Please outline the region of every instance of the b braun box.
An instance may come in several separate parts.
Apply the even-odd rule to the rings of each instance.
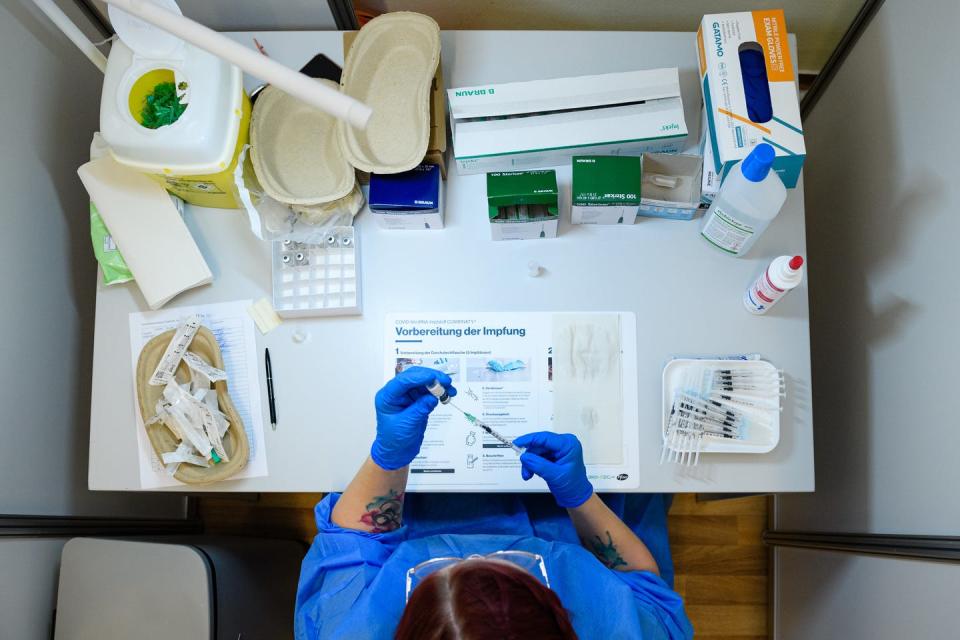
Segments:
[[[436,164],[422,164],[409,171],[396,174],[371,174],[368,201],[369,209],[381,227],[389,229],[442,229],[444,221],[443,212],[441,176],[440,169]]]
[[[634,224],[641,200],[642,158],[634,156],[574,156],[572,160],[572,195],[571,224]]]
[[[787,37],[787,30],[782,9],[760,11],[705,15],[697,34],[698,59],[708,131],[707,139],[716,172],[722,179],[736,163],[745,158],[755,146],[766,141],[777,151],[773,167],[787,188],[795,188],[806,155],[800,116],[796,80]]]
[[[494,171],[505,171],[566,164],[575,155],[636,155],[648,151],[678,152],[683,146],[688,133],[684,118],[677,68],[668,68],[457,88],[447,90],[454,154],[460,175]]]
[[[557,235],[559,218],[557,181],[555,170],[540,170],[487,173],[487,189],[488,217],[491,228],[491,239],[496,240],[515,240],[553,238]]]

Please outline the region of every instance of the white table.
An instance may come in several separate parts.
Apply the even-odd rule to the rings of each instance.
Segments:
[[[460,177],[452,167],[446,185],[446,230],[421,232],[383,231],[366,213],[357,217],[362,257],[363,316],[288,321],[267,336],[258,336],[258,350],[271,349],[280,424],[272,431],[263,404],[269,477],[222,482],[199,490],[247,492],[282,491],[313,492],[343,489],[367,454],[374,432],[373,395],[383,381],[384,315],[392,311],[634,311],[638,314],[639,408],[642,457],[639,492],[782,492],[814,490],[814,471],[807,289],[805,282],[765,317],[753,317],[742,307],[741,292],[775,255],[805,252],[803,185],[791,191],[784,209],[746,259],[733,259],[712,249],[698,237],[698,223],[643,219],[630,228],[569,225],[569,167],[559,168],[562,220],[558,239],[493,243],[489,238],[483,175]],[[661,369],[670,356],[686,354],[723,354],[758,352],[785,371],[788,383],[779,447],[767,455],[705,455],[694,473],[669,465],[659,466]],[[448,87],[679,65],[686,121],[694,141],[699,131],[700,93],[692,33],[473,31],[442,34],[442,70]],[[147,308],[136,286],[100,287],[97,295],[88,486],[95,490],[139,490],[137,447],[127,314]],[[215,277],[213,285],[187,292],[169,303],[173,306],[270,297],[270,245],[253,237],[241,212],[191,208],[186,220]],[[239,41],[252,47],[255,36],[272,57],[297,69],[319,51],[342,63],[341,35],[335,32],[231,33]],[[541,278],[528,278],[526,264],[533,258],[547,270]],[[296,328],[310,333],[309,342],[297,344],[290,338]],[[247,89],[259,83],[248,78]]]

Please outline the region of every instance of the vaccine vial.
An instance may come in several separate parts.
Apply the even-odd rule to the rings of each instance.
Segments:
[[[450,401],[450,397],[445,388],[438,380],[434,380],[431,384],[427,385],[427,390],[439,400],[441,404],[446,404]]]

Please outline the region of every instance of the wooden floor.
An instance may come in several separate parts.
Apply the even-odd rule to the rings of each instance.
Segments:
[[[760,539],[766,524],[767,499],[763,496],[704,502],[688,494],[678,494],[674,499],[669,518],[669,531],[675,567],[677,591],[683,596],[699,640],[759,640],[767,637],[767,551]],[[257,496],[203,497],[199,499],[199,511],[208,533],[297,539],[309,544],[316,533],[312,510],[321,494],[264,494]]]
[[[758,640],[767,638],[767,548],[762,544],[761,535],[766,526],[767,498],[763,496],[704,502],[699,502],[691,494],[677,494],[670,512],[668,526],[676,574],[676,589],[682,595],[699,640]]]

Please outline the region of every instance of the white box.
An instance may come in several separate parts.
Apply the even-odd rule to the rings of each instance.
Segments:
[[[510,240],[527,240],[557,238],[559,218],[548,218],[541,221],[515,222],[491,224],[491,239],[495,241]]]
[[[634,224],[641,199],[641,191],[643,158],[634,156],[578,156],[572,158],[571,205],[571,223],[608,225],[621,224]]]
[[[448,89],[448,97],[454,154],[460,175],[566,164],[573,155],[598,155],[637,154],[648,151],[677,152],[683,148],[688,132],[684,119],[677,68],[669,68]]]
[[[758,144],[767,143],[774,147],[776,155],[773,167],[787,188],[796,187],[805,157],[805,149],[794,70],[791,58],[783,10],[763,10],[750,12],[705,15],[697,34],[698,56],[708,133],[707,139],[715,170],[722,178]],[[751,115],[747,100],[748,86],[758,88],[754,95],[769,95],[762,115]],[[763,61],[756,67],[765,71],[766,83],[761,76],[752,77],[757,82],[746,82],[741,62],[744,56],[753,61]],[[752,101],[749,105],[760,105],[761,101]]]
[[[709,206],[720,189],[721,177],[716,168],[712,150],[712,146],[709,142],[709,134],[706,122],[706,112],[704,108],[702,111],[702,123],[700,149],[703,159],[703,165],[701,185],[701,203]]]
[[[442,229],[444,225],[443,203],[443,186],[440,166],[426,163],[409,171],[396,174],[383,175],[371,174],[368,192],[368,209],[382,228],[394,230],[417,230]]]
[[[444,221],[442,211],[423,212],[411,211],[370,211],[381,228],[392,230],[420,230],[443,229]]]
[[[381,228],[393,230],[435,230],[444,228],[444,195],[442,184],[438,193],[437,208],[426,210],[379,210],[369,209],[374,218]]]
[[[692,220],[700,207],[701,195],[701,174],[704,160],[698,155],[648,153],[643,155],[643,181],[638,216],[663,218],[677,220]],[[657,176],[662,176],[675,181],[675,186],[663,186],[656,183]]]

